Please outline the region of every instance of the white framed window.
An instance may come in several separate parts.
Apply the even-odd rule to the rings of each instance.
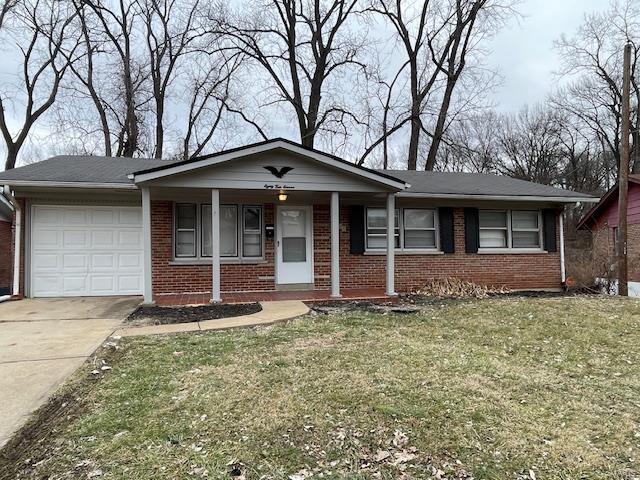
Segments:
[[[230,205],[220,205],[220,255],[224,258],[262,258],[263,250],[262,218],[263,214],[262,206],[252,206]],[[211,227],[212,215],[210,204],[183,203],[176,203],[174,211],[174,255],[177,260],[191,259],[195,260],[211,258],[212,254],[212,231]],[[244,246],[241,253],[240,245]]]
[[[244,257],[262,257],[262,209],[258,206],[243,206],[242,231],[242,248]]]
[[[366,209],[366,241],[367,249],[376,250],[386,249],[387,245],[387,214],[385,208],[375,208],[371,207]],[[395,209],[395,227],[394,231],[395,243],[395,248],[400,248],[400,243],[399,210]]]
[[[541,211],[537,210],[479,210],[479,231],[480,249],[542,250],[542,224]]]
[[[238,205],[220,205],[220,253],[221,257],[238,257]],[[201,257],[212,257],[212,233],[211,224],[212,220],[211,205],[205,204],[201,206]]]
[[[406,249],[433,249],[437,248],[436,220],[436,211],[432,209],[427,209],[405,208],[403,211],[403,247]]]
[[[175,213],[175,257],[193,258],[196,257],[196,243],[197,221],[197,204],[176,204]]]
[[[410,208],[395,209],[395,249],[403,251],[438,250],[438,217],[436,209]],[[386,208],[368,207],[366,211],[366,244],[367,250],[375,251],[384,250],[387,246],[386,223]]]

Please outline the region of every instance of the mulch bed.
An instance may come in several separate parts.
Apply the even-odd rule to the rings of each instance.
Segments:
[[[143,306],[135,310],[124,322],[138,324],[156,325],[186,323],[240,316],[256,313],[262,309],[259,303],[248,303],[244,304],[229,304],[175,307]]]

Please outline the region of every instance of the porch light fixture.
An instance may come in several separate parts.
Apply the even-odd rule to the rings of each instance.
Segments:
[[[278,199],[283,202],[287,200],[288,196],[288,195],[285,190],[280,190],[279,194],[278,195]]]

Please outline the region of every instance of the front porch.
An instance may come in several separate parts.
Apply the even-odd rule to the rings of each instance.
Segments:
[[[221,293],[221,303],[249,303],[265,301],[274,301],[297,300],[308,302],[319,302],[337,299],[331,295],[331,290],[313,290],[301,291],[275,291],[237,292]],[[185,293],[183,294],[163,294],[154,296],[154,303],[161,306],[196,305],[203,305],[211,302],[211,293]],[[352,288],[343,290],[339,301],[347,301],[366,300],[376,302],[396,301],[398,296],[388,296],[383,288]]]

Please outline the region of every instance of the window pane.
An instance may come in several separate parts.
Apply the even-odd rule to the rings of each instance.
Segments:
[[[386,240],[386,235],[380,235],[382,236],[374,235],[368,235],[367,240],[367,247],[373,249],[379,249],[386,248],[387,243]]]
[[[405,222],[404,227],[405,229],[420,228],[435,228],[434,210],[418,209],[404,209],[404,218]]]
[[[386,228],[386,208],[367,208],[367,228]],[[399,226],[399,211],[397,208],[395,211],[395,227],[398,228]]]
[[[538,211],[512,211],[512,229],[538,229]]]
[[[507,216],[505,211],[479,210],[479,225],[481,228],[488,227],[507,227]]]
[[[222,205],[220,212],[220,252],[221,256],[237,256],[237,207],[234,205]],[[201,222],[202,234],[202,256],[210,257],[212,255],[211,236],[211,205],[202,205],[202,218]]]
[[[261,211],[260,207],[244,207],[244,231],[260,231]]]
[[[302,209],[292,209],[288,210],[282,209],[280,212],[282,223],[282,237],[306,237],[306,210]]]
[[[480,230],[479,234],[480,238],[480,248],[505,248],[507,245],[507,234],[506,230]]]
[[[176,256],[195,256],[195,231],[180,231],[176,233]]]
[[[306,262],[306,237],[284,237],[282,241],[283,262]]]
[[[258,257],[262,255],[261,248],[261,234],[249,234],[245,233],[243,237],[243,256],[248,257]]]
[[[435,230],[405,230],[404,238],[405,248],[435,248]]]
[[[513,248],[536,248],[540,246],[539,232],[535,231],[530,232],[528,231],[514,231],[512,234],[512,240]]]
[[[195,230],[196,226],[196,204],[178,204],[176,208],[176,214],[177,218],[176,224],[178,229],[191,229]]]

